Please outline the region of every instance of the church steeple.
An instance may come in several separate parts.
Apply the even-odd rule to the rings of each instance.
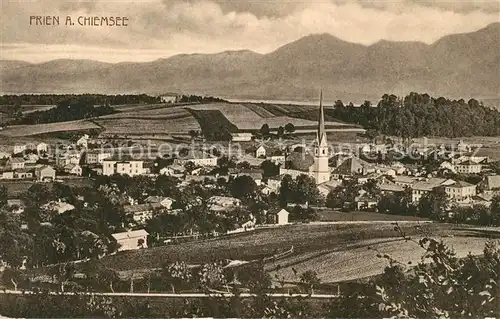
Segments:
[[[318,145],[320,145],[324,142],[326,142],[326,136],[324,120],[324,111],[322,101],[322,89],[320,92],[320,98],[319,113],[318,130],[317,135],[318,133],[317,139]]]

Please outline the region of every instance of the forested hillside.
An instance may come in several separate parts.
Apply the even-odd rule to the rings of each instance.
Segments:
[[[385,94],[375,107],[370,102],[366,102],[360,107],[346,106],[340,101],[336,101],[331,115],[345,122],[359,124],[368,129],[374,129],[383,134],[405,137],[438,136],[454,137],[467,136],[491,136],[500,135],[500,112],[486,107],[479,101],[471,98],[467,103],[463,99],[457,100],[450,100],[443,97],[435,98],[428,95],[413,92],[401,99],[393,95]]]

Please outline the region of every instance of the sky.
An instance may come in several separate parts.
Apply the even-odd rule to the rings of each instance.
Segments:
[[[439,1],[423,0],[313,0],[309,1],[265,0],[96,0],[89,1],[72,0],[0,0],[0,60],[22,60],[37,63],[60,58],[89,59],[113,63],[127,61],[150,61],[182,53],[213,53],[222,51],[247,49],[260,53],[268,53],[285,44],[310,34],[328,33],[346,41],[370,45],[380,40],[403,41],[421,41],[429,44],[448,34],[471,32],[478,30],[491,23],[500,21],[500,0]],[[77,23],[77,17],[128,17],[127,27],[91,26],[82,26]],[[30,25],[30,16],[59,16],[60,26]],[[71,17],[74,26],[65,25],[67,15]]]

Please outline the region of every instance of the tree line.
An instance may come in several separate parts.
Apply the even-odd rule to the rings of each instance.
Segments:
[[[124,95],[85,94],[23,94],[21,95],[4,95],[0,96],[0,105],[56,105],[62,102],[74,99],[94,105],[111,105],[134,104],[153,104],[160,103],[160,97],[151,96],[146,94]]]
[[[32,124],[49,123],[71,121],[75,120],[91,118],[116,113],[117,111],[108,104],[95,107],[90,101],[83,99],[73,99],[69,100],[60,101],[55,108],[42,111],[37,111],[25,114],[13,120],[10,124]]]
[[[372,129],[384,134],[408,138],[426,136],[444,136],[449,137],[472,136],[491,136],[500,135],[500,112],[485,106],[474,98],[466,102],[462,99],[458,100],[451,100],[443,97],[435,98],[428,95],[413,92],[401,99],[394,95],[384,94],[376,106],[372,106],[371,101],[365,101],[360,107],[356,107],[351,104],[346,106],[340,100],[335,103],[333,109],[326,111],[332,116],[340,120],[361,125],[367,129]]]

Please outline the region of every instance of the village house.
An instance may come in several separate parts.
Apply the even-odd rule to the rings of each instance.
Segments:
[[[41,142],[36,145],[36,149],[37,153],[47,153],[49,150],[49,145],[47,143]]]
[[[447,186],[455,183],[455,181],[450,179],[434,178],[426,178],[420,181],[419,181],[411,186],[412,190],[412,202],[416,203],[426,194],[427,194],[437,187]]]
[[[128,158],[128,160],[124,159],[119,159],[115,157],[111,158],[105,159],[104,158],[102,166],[103,170],[102,174],[107,176],[111,176],[115,174],[134,176],[143,175],[144,173],[143,167],[144,161],[135,159]]]
[[[13,154],[17,154],[22,153],[26,151],[28,146],[25,144],[20,145],[18,144],[19,145],[14,145],[13,152]]]
[[[35,175],[37,180],[40,181],[51,181],[55,180],[56,174],[55,170],[50,166],[43,166],[35,168]]]
[[[127,216],[132,216],[133,220],[138,223],[142,224],[153,217],[153,213],[154,211],[163,207],[160,203],[147,203],[145,204],[131,205],[127,205],[123,207],[124,211]]]
[[[8,199],[7,201],[7,205],[6,205],[9,211],[14,214],[20,214],[25,211],[26,206],[22,199]]]
[[[470,150],[470,146],[463,142],[465,141],[461,140],[457,143],[456,148],[456,150],[459,152],[463,153],[471,151]]]
[[[370,169],[371,165],[365,161],[355,157],[351,157],[346,159],[337,167],[333,170],[332,175],[334,179],[341,179],[344,177],[349,177],[355,175],[365,175],[375,170],[374,169]]]
[[[225,211],[233,209],[241,206],[241,200],[238,199],[233,197],[221,196],[213,196],[208,199],[207,204],[207,205],[211,211]]]
[[[266,216],[267,218],[267,222],[271,224],[282,225],[287,225],[289,222],[289,212],[285,209],[275,209],[277,210],[272,210],[267,212]]]
[[[251,133],[243,133],[239,132],[241,133],[232,133],[231,136],[233,142],[242,142],[251,141],[253,136],[253,134]]]
[[[411,187],[411,186],[419,181],[419,178],[410,176],[400,175],[396,175],[398,176],[393,177],[393,182],[397,185],[404,187]]]
[[[8,179],[6,180],[14,179],[14,171],[3,171],[1,172],[1,176],[0,178],[3,179]]]
[[[378,204],[378,200],[374,198],[370,197],[365,194],[363,194],[355,197],[355,201],[356,209],[359,210],[367,210],[372,211],[376,210]]]
[[[145,248],[147,248],[147,236],[149,235],[147,231],[143,229],[136,230],[125,232],[115,233],[111,235],[115,240],[119,246],[118,251],[131,250]]]
[[[68,165],[64,166],[64,171],[67,173],[74,175],[81,176],[82,174],[82,168],[80,165],[76,164],[66,164]]]
[[[85,154],[85,163],[90,165],[95,164],[102,164],[104,160],[109,158],[113,156],[111,152],[105,152],[98,150],[88,150]]]
[[[172,206],[173,202],[173,200],[172,199],[168,197],[156,196],[148,196],[144,201],[145,203],[150,204],[159,204],[164,208],[168,210],[170,210]]]
[[[71,211],[75,209],[75,205],[74,207],[73,205],[59,200],[60,201],[51,201],[47,203],[42,206],[43,209],[55,212],[59,214],[63,214],[63,213]]]
[[[480,184],[482,189],[483,189],[487,192],[498,191],[500,191],[500,175],[488,175],[483,178],[483,179]]]
[[[476,185],[471,184],[463,181],[458,181],[454,183],[445,187],[445,191],[449,198],[454,201],[457,202],[471,201],[473,196],[477,194]]]
[[[30,169],[23,168],[25,169],[20,169],[14,170],[14,179],[29,179],[33,178],[33,171]]]
[[[379,188],[382,194],[385,195],[390,194],[401,193],[404,191],[405,187],[389,181],[385,181],[379,184]]]
[[[342,182],[342,180],[330,180],[330,181],[320,184],[317,187],[320,194],[326,198],[330,192],[331,191],[335,189],[336,187],[341,186]]]
[[[455,168],[456,172],[464,174],[477,174],[481,173],[482,167],[482,165],[469,160],[466,161],[461,163],[455,164]]]
[[[161,103],[173,103],[177,102],[177,101],[179,97],[177,94],[173,93],[168,93],[170,94],[164,94],[159,96],[160,98]]]
[[[31,153],[26,155],[25,155],[24,159],[26,164],[34,164],[39,160],[39,156],[37,154]]]
[[[87,149],[88,147],[89,135],[85,134],[83,136],[76,141],[76,145],[84,149]]]
[[[7,161],[7,165],[9,165],[12,170],[23,169],[25,168],[25,162],[24,158],[16,157],[12,157]]]
[[[261,158],[265,159],[266,158],[267,150],[265,146],[261,145],[255,149],[254,157],[255,156],[257,158]]]
[[[217,166],[217,157],[216,157],[209,153],[198,150],[192,150],[185,156],[183,156],[179,155],[179,158],[175,159],[174,163],[178,164],[179,165],[184,165],[188,162],[192,163],[196,166],[207,166],[212,167]]]

